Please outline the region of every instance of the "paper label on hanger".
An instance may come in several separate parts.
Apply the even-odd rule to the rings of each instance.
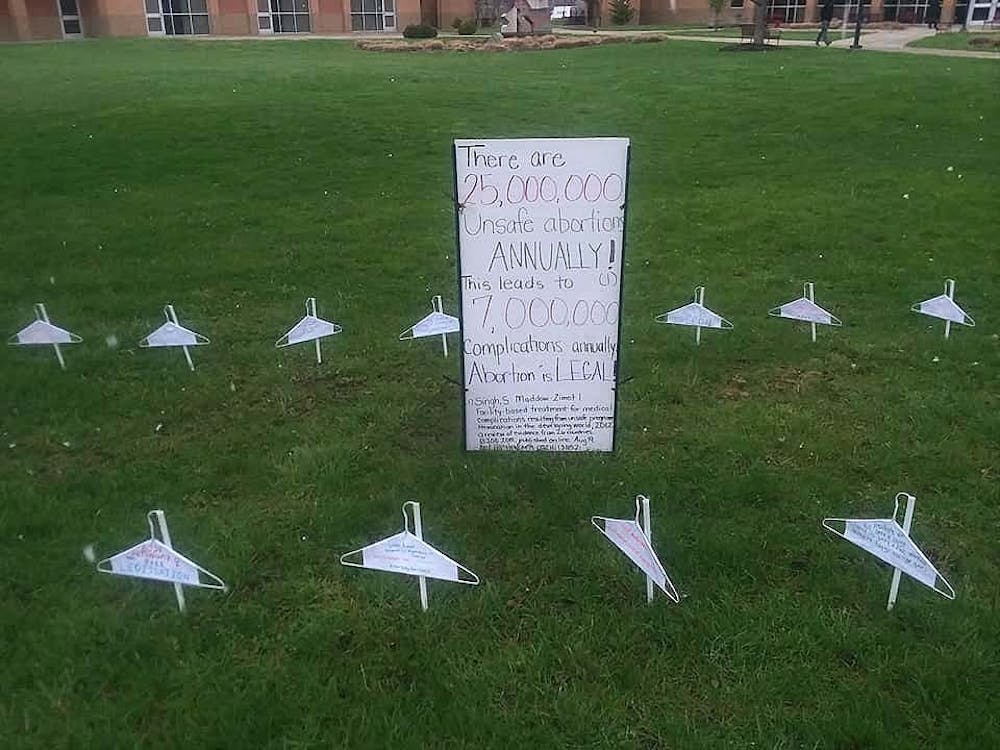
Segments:
[[[417,338],[450,333],[460,331],[460,323],[458,318],[448,315],[444,313],[435,311],[424,318],[412,327],[412,332],[413,338]]]
[[[914,542],[905,534],[900,526],[892,519],[849,520],[845,521],[844,538],[885,562],[900,570],[929,587],[934,588],[938,573]]]
[[[779,313],[781,317],[828,325],[832,324],[832,315],[819,306],[814,302],[804,297],[798,299],[780,306]]]
[[[167,321],[144,339],[147,347],[169,347],[198,345],[199,341],[196,333],[175,323]]]
[[[469,582],[460,578],[458,564],[428,544],[406,530],[361,549],[362,561],[360,567],[415,576],[420,576],[455,582]]]
[[[966,314],[952,299],[943,294],[933,298],[919,303],[919,311],[930,316],[961,324],[964,324],[966,320]]]
[[[36,320],[17,333],[17,343],[22,344],[51,344],[74,343],[70,332],[43,320]]]
[[[288,345],[299,343],[329,336],[339,333],[341,329],[337,325],[308,314],[286,334]]]
[[[604,518],[604,534],[620,549],[663,591],[667,593],[667,576],[650,543],[637,523],[631,520]]]
[[[723,328],[722,317],[718,315],[699,303],[693,302],[666,313],[666,322],[671,324],[709,328]]]
[[[133,547],[110,558],[109,562],[113,573],[120,575],[199,586],[199,576],[197,568],[189,561],[157,540],[149,539]]]

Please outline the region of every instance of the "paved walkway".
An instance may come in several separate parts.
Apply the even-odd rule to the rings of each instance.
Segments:
[[[860,42],[863,50],[907,53],[907,54],[988,59],[1000,60],[1000,54],[991,52],[969,51],[907,46],[909,43],[936,34],[922,25],[899,30],[868,29],[862,34]],[[737,43],[737,39],[709,35],[697,36],[686,34],[673,34],[666,31],[653,33],[661,33],[675,40],[689,40],[720,43]],[[831,28],[832,47],[850,48],[853,42],[853,26],[848,34],[841,39],[841,28]],[[780,46],[815,46],[813,41],[794,39],[781,39]],[[603,31],[600,33],[620,33]]]

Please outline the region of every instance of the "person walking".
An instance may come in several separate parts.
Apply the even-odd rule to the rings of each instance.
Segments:
[[[814,45],[819,46],[821,41],[825,42],[826,46],[830,46],[831,42],[829,35],[829,26],[833,19],[835,0],[823,0],[820,15],[821,27]],[[941,2],[939,0],[934,1]]]
[[[941,15],[941,0],[930,0],[927,9],[925,19],[929,29],[937,30]]]

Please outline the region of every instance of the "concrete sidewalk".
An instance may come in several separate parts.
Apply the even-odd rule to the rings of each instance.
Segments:
[[[922,26],[918,26],[899,30],[866,29],[860,40],[862,50],[936,56],[974,58],[1000,60],[999,53],[943,49],[906,46],[911,42],[939,33]],[[651,33],[662,33],[672,40],[710,42],[729,44],[739,43],[736,37],[722,38],[715,36],[698,36],[686,34],[672,34],[668,31]],[[832,47],[850,48],[853,42],[853,26],[845,37],[841,38],[841,30],[831,28]],[[789,39],[782,39],[779,46],[795,46],[804,47],[815,46],[815,41]],[[602,31],[601,33],[620,33]]]

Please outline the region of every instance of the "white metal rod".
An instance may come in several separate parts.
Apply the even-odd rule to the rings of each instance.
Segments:
[[[699,326],[697,327],[696,328],[696,344],[700,345],[701,337],[701,327]]]
[[[422,526],[420,509],[420,505],[417,501],[412,503],[414,518],[414,531],[415,535],[419,540],[423,541],[422,532]],[[422,610],[428,611],[428,598],[426,580],[424,576],[418,577],[420,595]]]
[[[441,336],[444,355],[446,359],[448,355],[447,334],[442,334]]]
[[[814,323],[811,323],[811,334],[812,342],[816,342],[817,338],[817,330],[816,323],[812,322]]]
[[[945,325],[945,334],[944,334],[946,339],[950,338],[950,332],[951,322],[950,320],[946,320]]]
[[[317,362],[319,364],[323,363],[322,362],[320,339],[314,339]]]
[[[905,534],[909,536],[913,518],[916,498],[911,495],[907,495],[907,501],[902,528]],[[901,569],[895,568],[893,574],[887,606],[887,612],[892,610],[896,602],[901,575]]]
[[[57,358],[62,369],[65,371],[66,367],[63,356],[61,352],[59,344],[53,344]]]
[[[190,355],[188,346],[183,346],[183,352],[187,361],[189,367],[191,371],[194,371],[195,369],[193,362]]]

